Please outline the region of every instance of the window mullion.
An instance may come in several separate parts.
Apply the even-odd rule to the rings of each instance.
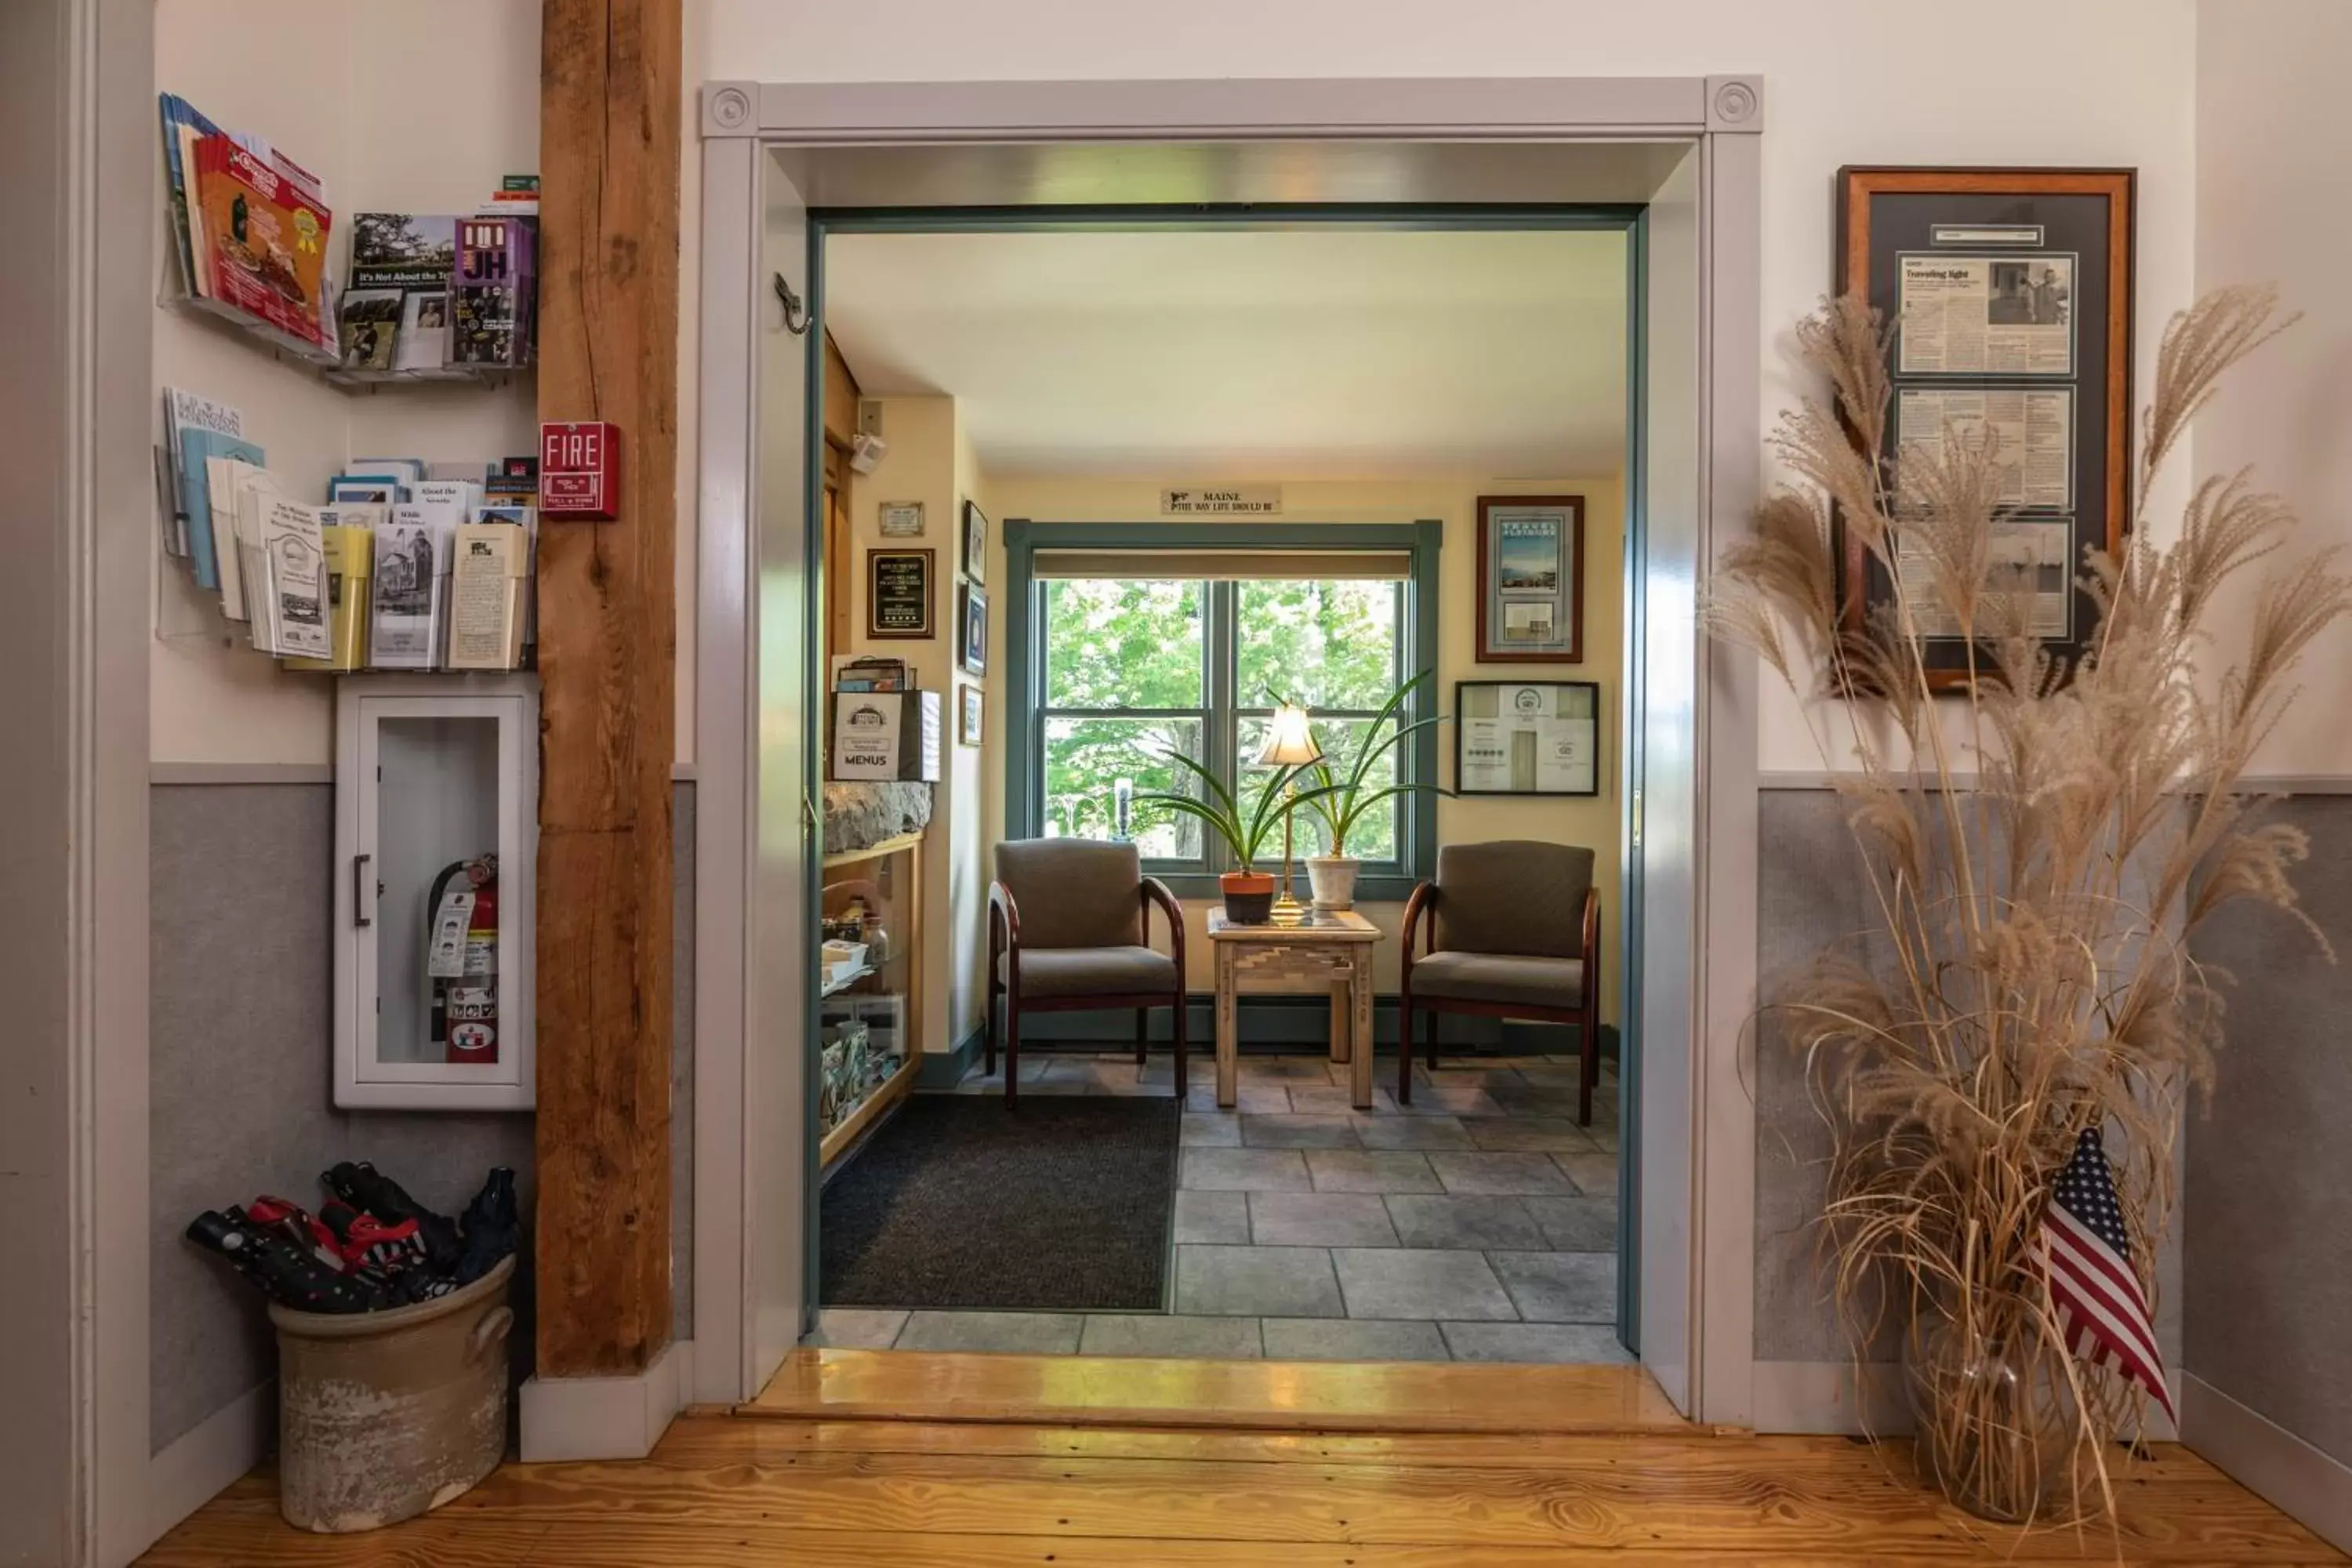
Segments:
[[[1239,797],[1234,687],[1237,658],[1234,633],[1235,613],[1234,584],[1229,580],[1213,580],[1207,584],[1207,622],[1203,642],[1204,680],[1210,714],[1204,735],[1207,764],[1214,775]],[[1204,834],[1204,858],[1213,872],[1236,869],[1230,849]]]

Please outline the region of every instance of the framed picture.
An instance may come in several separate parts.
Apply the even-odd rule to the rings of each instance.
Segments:
[[[1477,501],[1477,567],[1479,585],[1475,662],[1581,663],[1584,560],[1584,500],[1580,496],[1480,497]]]
[[[2003,492],[1990,536],[1992,570],[2032,594],[2035,631],[2061,661],[2072,662],[2095,633],[2095,605],[2079,585],[2086,550],[2120,548],[2127,521],[2136,177],[2131,170],[1846,167],[1839,173],[1836,289],[1864,295],[1893,329],[1893,392],[1882,458],[1990,428],[1996,434]],[[1838,521],[1841,624],[1857,633],[1895,589],[1891,570]],[[1958,690],[1969,681],[1970,651],[1957,624],[1919,626],[1931,689]],[[1909,572],[1899,552],[1893,572]]]
[[[977,504],[968,500],[963,505],[962,573],[974,584],[984,584],[988,542],[989,521]]]
[[[878,509],[878,528],[882,536],[889,538],[920,537],[924,531],[925,521],[924,504],[919,500],[908,501],[882,501]]]
[[[1598,751],[1600,689],[1598,683],[1580,681],[1456,681],[1454,711],[1456,793],[1465,795],[1597,796],[1601,792]]]
[[[975,684],[961,686],[959,741],[963,745],[978,747],[983,743],[984,697],[982,688]]]
[[[933,549],[898,549],[869,550],[866,635],[876,639],[929,639],[936,635],[931,584]]]
[[[958,592],[961,646],[960,661],[963,669],[976,676],[985,674],[988,637],[987,604],[983,590],[971,583],[959,583]]]

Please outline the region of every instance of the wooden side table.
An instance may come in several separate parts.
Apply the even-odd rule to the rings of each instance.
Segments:
[[[1238,1070],[1237,996],[1244,990],[1289,990],[1301,981],[1328,984],[1332,998],[1331,1061],[1349,1064],[1351,1105],[1369,1110],[1373,1103],[1372,950],[1381,933],[1367,919],[1352,911],[1312,912],[1297,926],[1229,922],[1222,907],[1207,912],[1207,933],[1215,952],[1215,1023],[1216,1103],[1223,1109],[1236,1105]]]

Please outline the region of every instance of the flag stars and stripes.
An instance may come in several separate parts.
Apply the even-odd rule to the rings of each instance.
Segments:
[[[2049,1285],[2053,1307],[2076,1356],[2090,1364],[2106,1366],[2144,1389],[2170,1415],[2173,1412],[2143,1288],[2130,1262],[2129,1233],[2098,1129],[2085,1129],[2078,1135],[2074,1153],[2057,1179],[2038,1235],[2038,1251]]]

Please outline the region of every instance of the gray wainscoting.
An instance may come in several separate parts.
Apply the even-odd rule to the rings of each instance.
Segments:
[[[2352,1245],[2347,1245],[2347,1194],[2352,1194],[2352,1050],[2346,1038],[2352,1013],[2352,795],[2299,795],[2270,808],[2270,819],[2300,826],[2311,837],[2311,858],[2293,874],[2305,910],[2338,952],[2334,964],[2292,918],[2261,907],[2238,906],[2213,919],[2191,939],[2193,956],[2234,975],[2210,1114],[2191,1114],[2186,1127],[2186,1371],[2343,1464],[2352,1465],[2352,1359],[2345,1337],[2352,1323]]]
[[[1820,1256],[1817,1220],[1825,1200],[1829,1137],[1784,1020],[1768,1008],[1759,1016],[1753,1058],[1757,1118],[1755,1194],[1756,1254],[1753,1345],[1759,1362],[1847,1363],[1852,1352],[1830,1301],[1829,1281]],[[1759,985],[1760,997],[1771,1001],[1822,950],[1866,928],[1872,918],[1868,884],[1834,793],[1822,788],[1762,791],[1759,805]]]
[[[330,925],[333,789],[327,784],[167,784],[152,787],[151,1444],[157,1452],[273,1375],[274,1353],[258,1299],[181,1235],[193,1215],[268,1193],[314,1206],[320,1172],[340,1159],[368,1159],[437,1208],[460,1207],[494,1163],[518,1170],[527,1215],[532,1201],[532,1120],[528,1114],[344,1112],[331,1105]],[[674,1314],[678,1338],[692,1334],[692,868],[690,853],[677,862],[673,1148]],[[517,1371],[527,1373],[530,1346],[527,1272],[518,1300]],[[678,843],[692,845],[692,785],[677,785]]]
[[[673,1023],[671,1137],[672,1338],[680,1342],[694,1337],[693,1251],[695,1060],[694,1053],[695,898],[695,784],[683,780],[673,783]]]
[[[1833,1311],[1815,1222],[1822,1210],[1829,1138],[1784,1021],[1767,1008],[1759,1018],[1754,1073],[1757,1101],[1755,1352],[1759,1362],[1849,1363],[1852,1350]],[[1769,1004],[1823,948],[1876,926],[1880,919],[1837,795],[1827,787],[1767,788],[1759,796],[1759,994]],[[2254,974],[2265,968],[2305,975],[2305,989],[2286,998],[2264,978],[2258,989],[2300,1027],[2297,1049],[2276,1064],[2276,1092],[2297,1093],[2326,1063],[2336,1072],[2336,1114],[2352,1114],[2352,1081],[2340,1057],[2321,1056],[2319,1020],[2326,1016],[2312,987],[2336,986],[2336,999],[2352,993],[2342,974],[2328,970],[2289,923],[2274,915],[2252,915]],[[2158,1255],[2157,1335],[2169,1366],[2205,1375],[2184,1335],[2184,1297],[2193,1305],[2200,1284],[2179,1214]],[[2296,803],[2336,809],[2336,860],[2331,868],[2315,861],[2299,885],[2315,889],[2352,864],[2352,796]],[[2195,1156],[2201,1142],[2211,1148],[2210,1130],[2192,1120],[2184,1180],[2192,1217],[2205,1180]],[[2347,889],[2314,916],[2352,947],[2352,889]],[[2337,1273],[2335,1295],[2321,1302],[2352,1321],[2352,1266]],[[1893,1360],[1900,1344],[1891,1324],[1873,1347],[1871,1360]],[[2208,1289],[2245,1277],[2226,1268],[2202,1282]],[[2232,1043],[2249,1026],[2239,1004],[2233,1003]],[[2283,1179],[2294,1165],[2284,1154],[2263,1180]],[[2336,1190],[2342,1190],[2352,1163],[2339,1159]],[[2273,1254],[2282,1273],[2294,1274],[2296,1259]],[[2352,1379],[2339,1378],[2336,1390],[2352,1399]],[[2240,1063],[2222,1063],[2225,1090]],[[2250,1217],[2265,1213],[2265,1201],[2249,1203]],[[2200,940],[2207,946],[2231,939],[2217,932]],[[2336,1429],[2352,1436],[2352,1416]],[[2240,959],[2221,960],[2246,972]]]

